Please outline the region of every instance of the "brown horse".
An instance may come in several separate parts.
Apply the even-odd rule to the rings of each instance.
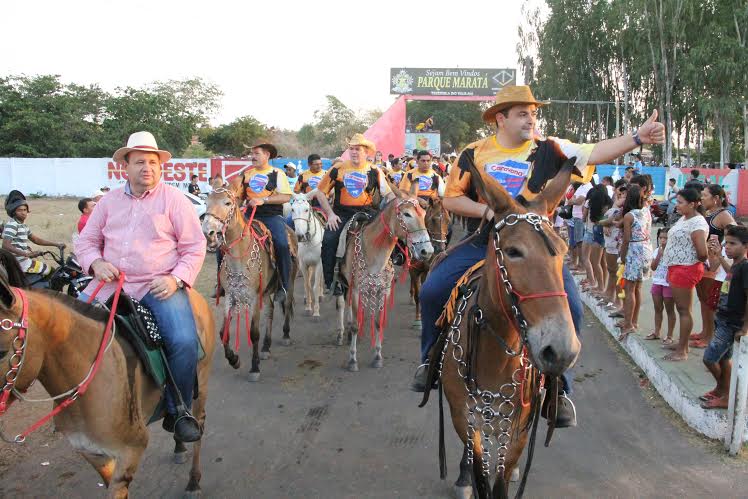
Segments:
[[[232,317],[236,322],[235,348],[239,346],[239,324],[243,322],[249,330],[252,346],[252,363],[248,379],[253,382],[260,380],[260,360],[269,358],[272,341],[272,328],[275,304],[274,295],[280,285],[280,279],[273,267],[271,251],[272,243],[264,225],[254,220],[251,227],[247,224],[240,209],[240,203],[244,194],[241,178],[234,178],[228,188],[215,189],[207,198],[207,209],[202,226],[209,248],[225,252],[219,274],[220,282],[225,292],[223,332],[222,338],[225,356],[231,366],[237,369],[241,366],[239,356],[230,346],[230,328]],[[298,269],[296,258],[292,258],[293,266],[291,270],[287,295],[284,305],[283,345],[290,345],[290,321],[293,315],[293,290],[295,277]],[[293,256],[297,244],[295,234],[288,228],[289,243]],[[260,352],[260,319],[264,319],[265,334]]]
[[[390,256],[399,238],[406,242],[415,258],[421,261],[430,258],[434,251],[424,223],[424,211],[413,196],[404,193],[392,186],[395,197],[384,206],[377,216],[360,228],[350,234],[346,242],[345,258],[340,269],[340,274],[349,286],[347,303],[344,296],[338,296],[337,303],[338,321],[337,344],[342,345],[347,313],[348,332],[350,339],[350,353],[347,367],[351,371],[358,371],[357,352],[357,333],[362,330],[368,318],[370,326],[370,334],[375,345],[375,355],[371,366],[380,369],[383,365],[381,349],[387,302],[393,283],[394,272]]]
[[[156,409],[162,395],[161,390],[147,373],[129,343],[116,335],[103,355],[100,368],[91,381],[87,391],[68,407],[54,417],[55,428],[64,434],[75,449],[96,469],[109,489],[109,497],[127,497],[129,487],[150,438],[146,423]],[[77,386],[86,378],[100,347],[104,334],[107,312],[60,293],[28,289],[23,291],[26,295],[28,324],[22,366],[15,381],[15,389],[23,393],[37,378],[52,398],[64,398],[69,390]],[[199,388],[192,413],[203,427],[205,419],[205,408],[210,370],[215,342],[214,322],[211,311],[203,297],[191,289],[189,295],[200,339],[206,354],[199,362],[197,371]],[[4,277],[0,277],[0,320],[18,322],[22,315],[22,302],[19,289],[11,286]],[[0,365],[7,366],[12,363],[18,330],[0,330]],[[194,444],[192,466],[186,492],[187,497],[197,497],[200,493],[200,441]],[[176,441],[174,458],[177,463],[184,462],[186,449],[182,442]]]
[[[451,220],[451,215],[443,206],[441,198],[435,197],[429,197],[428,200],[418,199],[421,206],[425,208],[426,212],[424,220],[434,251],[434,257],[447,248],[447,241]],[[429,270],[431,259],[413,262],[409,267],[410,285],[410,295],[416,307],[415,316],[413,327],[420,330],[421,326],[420,295],[420,290],[422,285],[425,280]]]
[[[516,202],[498,183],[478,171],[473,163],[470,168],[472,180],[478,194],[494,212],[485,263],[475,274],[476,280],[463,279],[461,292],[455,291],[446,313],[448,327],[431,353],[430,379],[440,378],[449,405],[454,428],[465,446],[456,487],[457,497],[471,497],[470,468],[477,498],[507,497],[509,479],[528,440],[532,423],[533,438],[540,414],[540,373],[554,380],[574,363],[580,350],[564,290],[562,268],[566,245],[553,230],[546,216],[557,205],[569,183],[573,162],[568,160],[557,175],[536,198],[525,207]],[[521,495],[529,467],[528,463],[518,495]],[[497,476],[492,492],[490,481],[493,475]],[[532,453],[532,446],[528,452],[528,461]]]

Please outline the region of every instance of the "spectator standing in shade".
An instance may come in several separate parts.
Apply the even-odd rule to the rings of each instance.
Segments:
[[[588,258],[588,254],[585,259],[585,250],[583,244],[585,232],[584,209],[587,194],[592,188],[592,183],[588,182],[579,186],[575,191],[570,204],[573,204],[572,213],[572,222],[573,228],[570,237],[570,246],[577,254],[577,265],[580,270],[587,270]],[[591,282],[591,277],[588,271],[587,279],[582,282],[583,285]]]
[[[195,196],[199,196],[201,194],[201,190],[198,184],[198,175],[193,174],[191,177],[191,181],[188,187],[188,192],[193,195]]]
[[[668,345],[673,343],[673,333],[676,321],[676,317],[673,298],[672,291],[667,280],[667,266],[661,262],[665,248],[667,244],[668,232],[668,228],[659,228],[657,235],[657,239],[658,245],[650,268],[654,271],[653,275],[651,291],[655,313],[654,316],[654,331],[644,338],[647,340],[653,340],[660,339],[661,335],[663,316],[663,309],[666,310],[668,323],[666,337],[662,339],[663,345]]]
[[[601,303],[605,303],[607,308],[612,312],[622,312],[622,303],[616,291],[619,252],[622,236],[621,231],[623,206],[626,200],[627,184],[622,178],[614,186],[615,191],[613,206],[607,210],[602,220],[597,223],[604,228],[605,254],[605,262],[608,273],[608,279],[604,297]]]

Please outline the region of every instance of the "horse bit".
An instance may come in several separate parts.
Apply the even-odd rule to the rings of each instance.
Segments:
[[[472,466],[474,453],[474,444],[473,439],[477,424],[476,413],[480,414],[482,422],[480,426],[483,446],[482,475],[489,478],[491,454],[490,449],[495,446],[491,438],[498,428],[495,472],[504,474],[506,457],[512,440],[511,431],[514,423],[513,419],[517,414],[514,399],[519,389],[534,367],[522,348],[528,344],[528,325],[518,305],[522,297],[514,289],[510,281],[504,258],[504,254],[500,246],[500,233],[503,228],[525,222],[531,225],[545,240],[547,247],[553,256],[557,254],[543,228],[544,223],[550,225],[549,218],[530,212],[525,214],[509,214],[494,225],[494,233],[493,244],[496,255],[496,262],[502,282],[507,293],[512,299],[511,309],[520,332],[521,348],[513,349],[499,336],[493,335],[502,344],[506,354],[511,357],[520,356],[520,366],[511,374],[511,381],[500,386],[499,391],[480,390],[475,379],[469,377],[468,366],[464,359],[460,328],[468,301],[476,290],[468,287],[466,291],[462,293],[448,336],[441,351],[437,376],[441,378],[444,360],[448,346],[452,344],[452,358],[457,364],[458,375],[462,377],[467,394],[467,463]],[[476,306],[475,325],[482,328],[485,323],[482,310]],[[494,427],[494,419],[499,420]]]

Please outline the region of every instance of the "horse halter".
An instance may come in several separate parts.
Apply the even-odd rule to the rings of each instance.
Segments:
[[[543,229],[543,224],[551,225],[547,217],[531,212],[523,214],[512,213],[506,216],[494,225],[494,233],[493,244],[496,255],[497,275],[497,281],[500,279],[507,293],[512,299],[511,308],[514,320],[509,317],[503,303],[503,293],[499,294],[502,309],[509,323],[515,322],[519,329],[522,346],[528,346],[528,324],[520,308],[520,303],[527,300],[554,297],[566,297],[567,293],[563,291],[554,291],[524,295],[517,291],[512,284],[509,278],[508,270],[505,264],[504,254],[500,244],[500,233],[502,229],[516,225],[521,222],[525,222],[531,225],[535,232],[542,237],[547,248],[552,256],[557,256],[557,250],[548,236]],[[497,336],[504,344],[507,354],[511,356],[518,356],[522,351],[515,351],[501,338]],[[483,320],[481,311],[477,320]]]
[[[314,235],[316,235],[317,229],[317,224],[315,223],[313,224],[314,210],[311,205],[307,202],[308,208],[308,215],[305,217],[292,217],[292,219],[295,223],[298,220],[306,221],[307,225],[307,230],[304,236],[307,240],[307,241],[311,241]],[[312,231],[312,224],[314,227],[314,231]]]
[[[400,227],[406,235],[406,244],[409,244],[411,239],[410,234],[413,234],[424,231],[428,234],[426,227],[412,231],[409,231],[405,223],[400,207],[404,204],[409,204],[413,206],[417,213],[419,209],[423,210],[415,199],[408,198],[404,199],[399,199],[395,200],[395,205],[396,219]],[[389,237],[393,239],[397,239],[395,232],[391,230],[389,225],[384,218],[384,210],[380,210],[380,219]]]
[[[225,232],[227,227],[229,223],[234,217],[237,206],[236,200],[233,192],[227,189],[223,188],[218,188],[213,191],[213,193],[226,193],[228,197],[232,202],[231,207],[228,214],[226,218],[222,219],[213,214],[207,211],[204,216],[206,217],[210,217],[218,221],[221,225],[221,230],[220,235],[222,240],[221,244],[224,245],[226,244],[225,237]]]
[[[447,240],[449,228],[445,230],[443,226],[444,214],[446,210],[442,207],[440,207],[438,217],[437,217],[439,225],[439,238],[435,237],[435,236],[431,231],[427,229],[429,235],[432,242],[433,243],[443,244],[446,250]]]
[[[13,353],[9,359],[9,368],[4,377],[5,384],[0,395],[0,415],[2,415],[8,410],[10,395],[15,389],[15,385],[16,381],[24,362],[26,349],[28,321],[28,301],[26,295],[22,290],[18,289],[19,294],[22,302],[22,310],[19,322],[15,322],[7,318],[0,321],[0,330],[7,332],[17,328],[18,332],[11,343],[13,349]]]

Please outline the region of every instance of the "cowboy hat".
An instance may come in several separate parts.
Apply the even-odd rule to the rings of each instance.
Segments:
[[[167,151],[159,149],[155,138],[150,132],[144,131],[140,131],[130,135],[127,142],[127,146],[119,149],[114,153],[113,158],[114,162],[120,163],[125,161],[125,156],[130,152],[135,151],[150,152],[158,154],[160,163],[165,163],[172,157],[171,153]]]
[[[550,103],[546,101],[537,101],[534,97],[529,86],[521,85],[503,87],[496,95],[495,100],[495,104],[485,111],[482,116],[484,122],[491,123],[495,123],[495,117],[497,113],[518,104],[533,105],[540,107]]]
[[[5,202],[5,210],[9,217],[14,217],[15,210],[21,206],[25,206],[29,208],[26,198],[23,193],[17,190],[12,190],[8,195]]]
[[[355,133],[351,138],[348,144],[349,147],[356,146],[361,146],[367,149],[372,153],[376,153],[376,145],[371,141],[365,138],[363,134]]]
[[[269,143],[259,143],[251,146],[243,145],[247,150],[247,152],[251,152],[253,149],[260,148],[266,151],[270,155],[269,159],[273,159],[278,157],[278,152],[277,148],[273,145]]]

